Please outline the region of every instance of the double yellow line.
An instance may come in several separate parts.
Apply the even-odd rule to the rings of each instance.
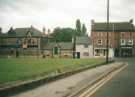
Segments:
[[[85,89],[83,90],[85,91],[80,91],[80,93],[77,93],[79,94],[74,97],[91,97],[95,92],[96,94],[97,89],[98,90],[105,84],[110,80],[117,74],[125,68],[127,67],[127,64],[122,64],[119,66],[115,66],[117,67],[111,68],[113,69],[106,74],[101,75],[98,79],[92,86],[88,87]]]

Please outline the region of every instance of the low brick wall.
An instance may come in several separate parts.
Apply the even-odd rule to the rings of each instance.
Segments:
[[[15,57],[16,55],[16,49],[18,51],[18,55],[21,56],[36,56],[41,55],[41,50],[36,49],[38,48],[33,48],[29,49],[31,48],[25,49],[20,49],[22,48],[17,49],[13,48],[15,49],[11,48],[13,49],[9,48],[2,48],[4,49],[0,49],[0,57]]]

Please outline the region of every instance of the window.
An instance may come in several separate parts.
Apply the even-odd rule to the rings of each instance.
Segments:
[[[31,44],[31,39],[29,37],[28,42],[28,44]]]
[[[124,37],[124,32],[121,32],[121,37]]]
[[[102,39],[98,40],[98,45],[102,45],[102,40],[100,40]]]
[[[89,53],[88,52],[84,52],[83,55],[85,56],[89,56]]]
[[[100,51],[101,50],[97,49],[95,51],[95,56],[100,56]]]
[[[125,45],[125,40],[123,39],[121,39],[121,45]]]
[[[133,45],[133,40],[129,39],[128,41],[128,45]]]
[[[84,48],[88,48],[88,45],[86,44],[85,43]]]

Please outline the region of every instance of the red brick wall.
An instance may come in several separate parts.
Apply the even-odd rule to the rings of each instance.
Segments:
[[[106,48],[107,34],[107,32],[92,32],[91,37],[92,35],[92,42],[94,47],[97,48]],[[109,35],[109,47],[111,48],[115,48],[117,46],[116,42],[118,41],[115,34],[117,33],[113,32],[109,32],[108,37]],[[98,45],[98,40],[102,39],[100,40],[102,40],[102,45]]]
[[[126,43],[127,44],[129,40],[129,39],[133,40],[133,41],[135,45],[135,32],[121,32],[120,35],[120,39],[124,39]]]
[[[109,47],[112,48],[118,48],[121,42],[121,38],[122,39],[126,40],[126,44],[127,43],[129,39],[133,39],[134,45],[135,43],[135,32],[114,32],[109,32]],[[92,32],[91,35],[92,43],[95,49],[96,48],[106,48],[107,33],[108,32]],[[102,41],[102,45],[99,45],[97,44],[99,39],[103,40]],[[122,33],[124,34],[122,35],[121,33]]]

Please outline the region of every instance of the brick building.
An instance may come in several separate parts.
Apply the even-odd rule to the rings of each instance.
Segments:
[[[135,46],[134,48],[135,40],[135,31],[134,27],[135,28],[133,24],[133,20],[128,21],[130,22],[111,22],[109,25],[109,32],[108,30],[109,36],[108,34],[109,38],[109,57],[126,57],[135,56]],[[93,49],[93,55],[98,57],[105,57],[106,55],[107,32],[107,23],[101,22],[94,22],[94,20],[92,20],[91,30],[91,34]]]
[[[57,58],[73,58],[73,43],[71,42],[57,42],[59,43],[53,42],[49,42],[45,45],[44,46],[42,50],[42,54],[43,52],[44,57]]]
[[[21,28],[17,28],[13,29],[11,26],[10,30],[6,33],[1,33],[0,36],[0,52],[1,56],[5,56],[3,55],[8,56],[6,55],[10,56],[14,56],[17,55],[17,51],[19,55],[33,55],[31,56],[35,55],[40,54],[40,51],[39,51],[41,48],[41,41],[45,38],[47,37],[43,36],[43,33],[37,29],[31,26],[32,27]]]

